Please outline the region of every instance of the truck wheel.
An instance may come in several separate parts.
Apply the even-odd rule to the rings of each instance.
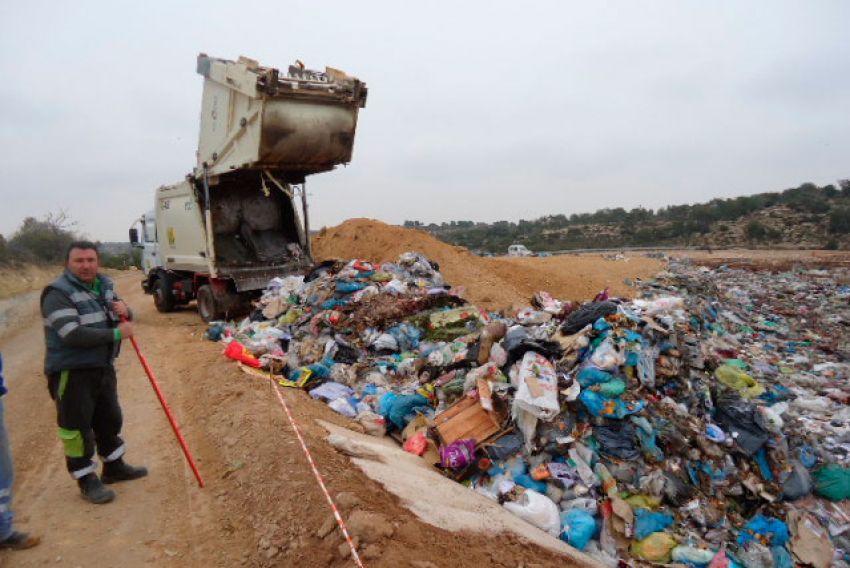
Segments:
[[[161,277],[156,279],[154,286],[153,295],[154,302],[156,307],[159,312],[164,313],[174,311],[176,302],[172,293],[170,281],[167,277]]]
[[[201,285],[197,291],[197,308],[200,315],[203,320],[208,323],[222,318],[222,314],[217,301],[214,296],[210,285]]]

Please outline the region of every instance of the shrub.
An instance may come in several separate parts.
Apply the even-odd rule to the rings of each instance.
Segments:
[[[845,234],[850,233],[850,208],[843,207],[845,208],[839,208],[832,211],[829,217],[829,232],[833,234]]]
[[[748,240],[753,241],[761,241],[766,237],[767,233],[767,228],[760,222],[755,220],[751,220],[745,227],[745,234]]]
[[[42,262],[62,262],[68,245],[80,237],[71,228],[76,224],[71,221],[63,211],[58,214],[49,214],[42,220],[38,220],[32,217],[27,217],[9,241],[8,247],[12,255],[23,260]]]

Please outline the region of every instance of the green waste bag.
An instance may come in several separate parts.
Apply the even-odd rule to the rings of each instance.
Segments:
[[[828,499],[836,501],[850,498],[850,468],[846,468],[836,464],[830,464],[820,468],[814,472],[813,477],[815,488],[815,493]]]

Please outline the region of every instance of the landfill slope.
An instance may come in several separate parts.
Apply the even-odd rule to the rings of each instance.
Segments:
[[[611,567],[639,561],[697,566],[792,567],[794,555],[802,564],[850,568],[850,516],[831,502],[850,501],[850,400],[845,387],[850,374],[850,288],[844,264],[770,272],[721,266],[715,269],[673,259],[655,278],[635,284],[641,297],[627,301],[602,294],[580,305],[537,292],[520,310],[483,314],[446,289],[436,263],[418,253],[408,252],[377,266],[360,259],[331,264],[310,275],[274,279],[265,290],[251,319],[211,326],[207,338],[226,344],[227,357],[273,374],[282,386],[304,389],[373,437],[394,436],[403,443],[393,458],[382,452],[385,445],[332,428],[327,441],[433,525],[445,528],[477,506],[461,506],[458,514],[433,509],[443,488],[404,472],[401,463],[431,466],[523,520]],[[543,288],[558,262],[547,259],[493,260],[492,267],[504,262],[504,277]],[[628,262],[623,255],[612,255],[612,266]],[[415,498],[427,486],[426,507]],[[491,528],[499,523],[481,509]]]
[[[470,302],[488,309],[501,309],[516,304],[524,304],[535,292],[546,290],[558,298],[584,300],[590,299],[603,288],[609,287],[612,294],[623,297],[632,297],[636,290],[623,283],[625,279],[649,278],[663,268],[663,264],[657,260],[639,256],[630,257],[628,261],[612,261],[599,256],[562,256],[543,258],[478,257],[465,248],[445,243],[424,231],[395,226],[371,219],[351,219],[337,226],[323,229],[313,240],[314,256],[317,260],[362,258],[376,263],[393,261],[405,251],[417,251],[439,264],[441,272],[449,284],[465,287],[465,296]]]
[[[151,475],[141,480],[115,486],[117,501],[105,506],[85,504],[65,469],[60,442],[55,433],[55,409],[47,393],[42,372],[43,332],[40,318],[24,318],[13,323],[14,330],[0,337],[6,381],[10,391],[4,400],[16,471],[15,499],[16,527],[42,536],[42,545],[27,551],[0,551],[0,566],[23,568],[49,565],[130,568],[146,566],[193,568],[247,566],[349,567],[353,564],[327,503],[268,382],[246,374],[222,356],[220,345],[201,339],[206,328],[193,308],[161,315],[139,285],[140,275],[128,274],[116,280],[118,292],[133,308],[137,321],[137,337],[201,470],[207,486],[199,490],[131,347],[127,344],[118,360],[119,389],[124,415],[123,435],[128,444],[128,462],[147,465]],[[497,537],[443,530],[427,524],[325,442],[327,432],[314,419],[350,426],[349,421],[301,391],[285,388],[284,395],[330,491],[358,541],[360,554],[369,568],[409,566],[449,568],[467,566],[575,566],[562,556],[506,533]]]

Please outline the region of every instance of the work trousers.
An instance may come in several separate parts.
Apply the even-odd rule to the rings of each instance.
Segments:
[[[126,448],[120,436],[123,418],[118,399],[116,374],[113,366],[69,370],[48,375],[48,385],[51,396],[56,404],[59,435],[63,443],[68,471],[76,480],[97,470],[92,459],[96,448],[101,460],[105,463],[122,458]]]
[[[7,432],[5,428],[4,407],[4,401],[2,395],[0,395],[0,541],[6,540],[13,532],[13,526],[12,524],[14,516],[11,510],[12,492],[14,477],[11,449]]]

